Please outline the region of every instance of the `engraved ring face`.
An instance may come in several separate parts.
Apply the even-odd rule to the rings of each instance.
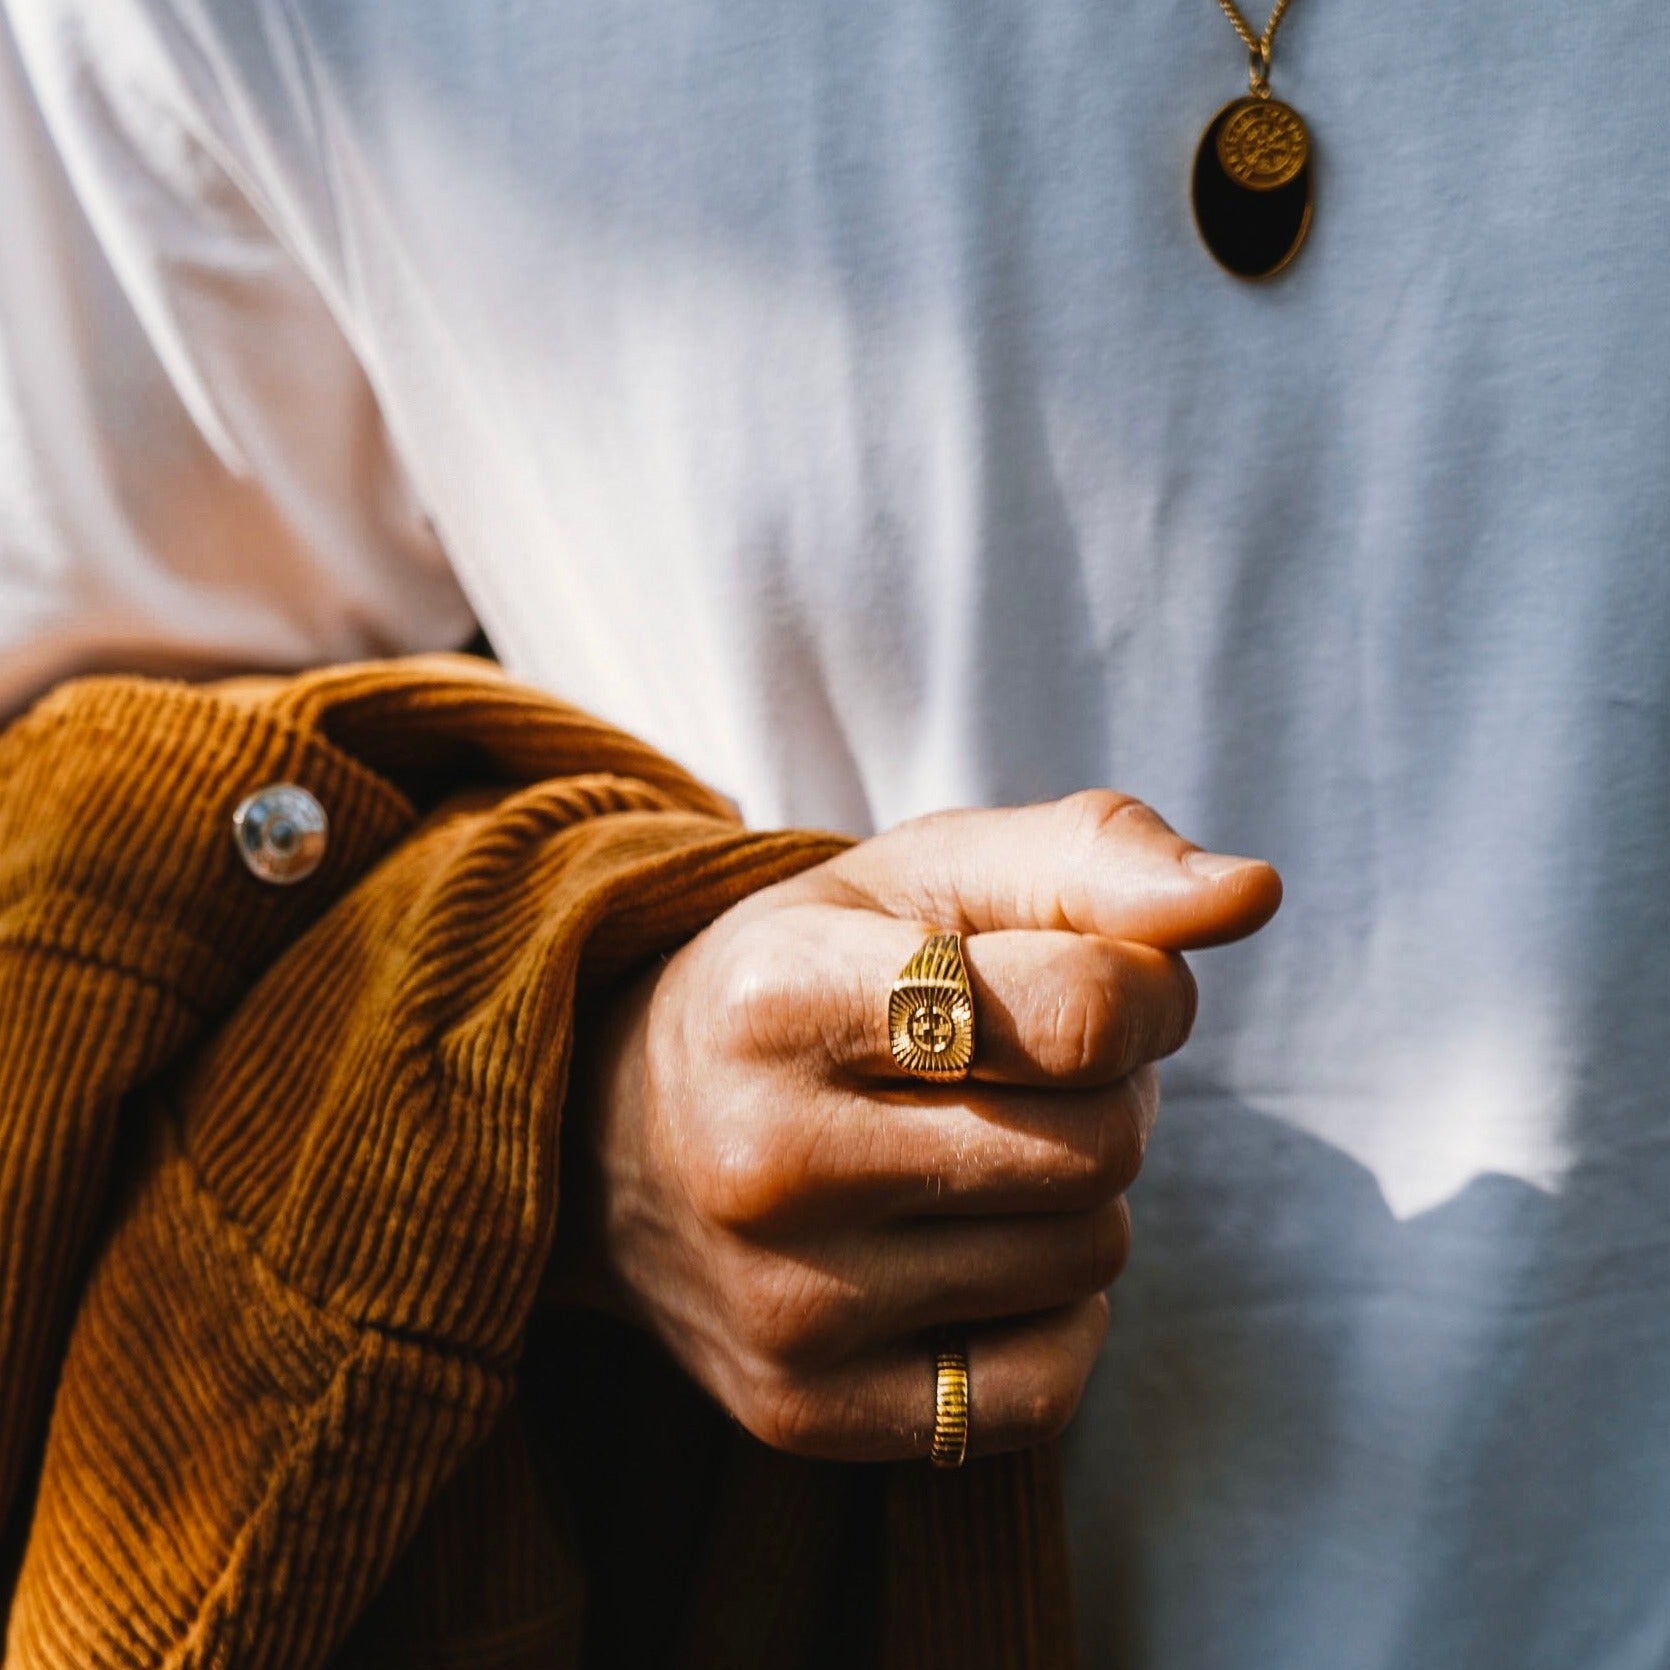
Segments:
[[[1273,99],[1248,99],[1237,107],[1221,127],[1217,141],[1218,158],[1225,172],[1238,184],[1255,191],[1271,191],[1289,183],[1299,175],[1309,156],[1309,137],[1303,121],[1292,108]]]
[[[911,1043],[918,1049],[935,1058],[944,1056],[954,1042],[955,1026],[950,1007],[934,998],[927,998],[918,1002],[910,1014],[907,1027]]]
[[[972,994],[957,935],[932,935],[901,972],[889,995],[888,1026],[891,1052],[899,1067],[912,1076],[929,1079],[957,1079],[968,1073],[974,1050],[974,1014]]]

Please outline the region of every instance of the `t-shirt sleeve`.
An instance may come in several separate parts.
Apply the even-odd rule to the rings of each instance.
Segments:
[[[108,669],[204,676],[460,646],[472,631],[471,611],[397,456],[373,389],[322,283],[262,188],[260,158],[239,146],[234,113],[215,100],[212,67],[194,59],[190,32],[162,0],[0,0],[0,720],[62,677]]]

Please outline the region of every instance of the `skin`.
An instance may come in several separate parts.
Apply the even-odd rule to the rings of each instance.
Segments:
[[[971,1455],[1023,1446],[1058,1434],[1076,1409],[1108,1323],[1106,1289],[1123,1268],[1132,1242],[1127,1199],[1159,1107],[1155,1062],[1182,1046],[1195,1020],[1196,985],[1181,952],[1248,936],[1277,911],[1282,883],[1268,863],[1201,852],[1140,802],[1105,790],[1034,807],[939,814],[902,825],[737,906],[622,995],[578,1084],[587,1107],[573,1164],[584,1174],[568,1257],[593,1297],[654,1333],[695,1380],[766,1444],[812,1458],[879,1460],[925,1456],[933,1424],[932,1334],[947,1325],[966,1335],[971,1385]],[[961,931],[978,1017],[974,1071],[960,1085],[925,1085],[900,1074],[889,1051],[885,1010],[892,980],[930,931]]]

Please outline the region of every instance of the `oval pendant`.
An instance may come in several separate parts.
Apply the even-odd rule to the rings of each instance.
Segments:
[[[1292,108],[1274,99],[1243,95],[1220,110],[1204,132],[1196,152],[1192,188],[1193,209],[1199,234],[1216,261],[1234,276],[1249,280],[1269,278],[1283,270],[1295,258],[1309,229],[1312,212],[1312,149],[1304,122]]]

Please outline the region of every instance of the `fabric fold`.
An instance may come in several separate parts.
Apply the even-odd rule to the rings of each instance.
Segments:
[[[525,1460],[554,1409],[523,1394],[520,1367],[536,1322],[559,1379],[578,1372],[581,1348],[540,1298],[558,1222],[561,1121],[577,1016],[628,970],[677,945],[745,895],[840,851],[840,836],[746,831],[720,798],[634,740],[464,658],[428,658],[197,689],[130,679],[68,685],[0,738],[0,1370],[0,1487],[16,1528],[31,1515],[9,1615],[6,1670],[209,1665],[304,1670],[324,1664],[578,1664],[585,1650],[588,1549],[561,1458],[541,1473]],[[692,1522],[707,1528],[681,1662],[723,1664],[737,1640],[794,1642],[799,1663],[822,1662],[806,1623],[815,1566],[852,1541],[854,1492],[747,1440],[668,1365],[668,1393],[713,1440],[714,1471],[689,1478]],[[243,870],[230,843],[230,809],[250,790],[281,779],[309,788],[332,818],[325,864],[298,887],[268,887]],[[1022,1526],[1015,1558],[931,1575],[974,1580],[1005,1616],[1063,1551]],[[770,1587],[769,1605],[714,1604],[726,1549]],[[633,1512],[654,1515],[656,1486],[623,1443],[606,1462]],[[421,1641],[385,1603],[417,1581],[429,1625]],[[885,1601],[899,1622],[936,1614],[905,1565],[907,1595]],[[883,1550],[901,1509],[883,1518],[874,1491],[861,1532]],[[899,1503],[929,1488],[925,1475],[889,1469]],[[617,1348],[584,1347],[607,1386]],[[908,1662],[935,1661],[910,1624]],[[1018,1497],[1001,1491],[987,1509],[1010,1517]]]

